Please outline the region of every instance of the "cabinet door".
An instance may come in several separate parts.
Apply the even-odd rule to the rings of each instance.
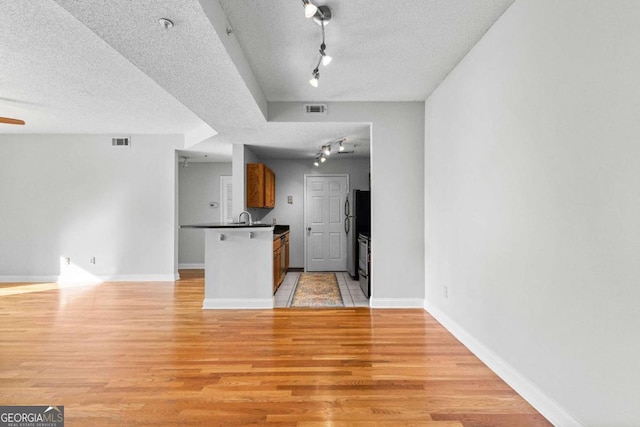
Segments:
[[[264,188],[265,194],[265,207],[270,208],[275,207],[275,175],[272,170],[265,166],[265,175],[264,180],[265,190]]]
[[[260,208],[264,207],[265,201],[264,194],[265,180],[265,167],[263,164],[251,163],[246,165],[246,204],[248,208]]]
[[[279,280],[280,276],[280,272],[281,252],[280,248],[276,248],[273,253],[273,289],[274,295],[279,287],[280,282]]]
[[[289,254],[289,234],[286,234],[285,247],[285,274],[289,267],[289,259],[290,261]]]

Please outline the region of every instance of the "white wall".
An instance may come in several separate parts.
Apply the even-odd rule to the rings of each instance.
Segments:
[[[246,210],[246,163],[259,163],[261,161],[253,151],[243,144],[234,144],[232,154],[233,209],[233,214],[234,218],[238,218],[238,216],[241,212]],[[256,220],[260,218],[253,218],[253,216],[256,212],[252,208],[252,220]]]
[[[290,225],[290,268],[304,268],[304,175],[331,174],[345,174],[349,175],[350,188],[367,190],[369,186],[369,160],[365,159],[356,160],[338,159],[332,157],[319,167],[313,166],[313,160],[268,160],[262,161],[273,170],[276,176],[276,204],[274,209],[264,210],[262,221],[268,224],[272,224],[272,219],[276,218],[277,224]],[[287,196],[293,196],[293,204],[288,204]]]
[[[371,192],[372,214],[372,306],[377,307],[414,307],[423,305],[424,291],[424,110],[424,103],[416,102],[343,102],[329,103],[327,115],[308,116],[304,114],[303,104],[291,102],[268,103],[269,121],[298,122],[313,121],[371,123]]]
[[[174,242],[175,228],[175,150],[183,144],[183,136],[133,136],[131,148],[111,147],[111,136],[58,135],[54,136],[35,135],[13,136],[3,134],[0,138],[0,200],[0,280],[56,280],[62,271],[60,257],[70,257],[74,267],[103,279],[122,280],[173,280],[175,272]],[[96,264],[89,264],[90,257],[96,257]]]
[[[191,224],[220,222],[220,214],[222,207],[220,189],[220,176],[231,176],[232,172],[231,163],[190,163],[187,168],[179,167],[179,221],[180,225]],[[200,229],[179,229],[179,260],[180,268],[204,268],[204,231]],[[209,202],[218,202],[218,208],[211,207]]]
[[[511,379],[517,390],[531,397],[556,425],[573,425],[576,420],[588,426],[637,426],[640,418],[640,371],[638,367],[640,332],[640,120],[640,48],[640,1],[518,0],[513,5],[426,102],[426,297],[429,310],[483,353]],[[443,297],[443,285],[448,287],[448,298]]]

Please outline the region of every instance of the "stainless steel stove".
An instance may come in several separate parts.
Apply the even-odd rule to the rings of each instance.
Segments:
[[[369,298],[371,294],[370,274],[371,268],[371,258],[370,251],[371,247],[370,240],[370,233],[360,233],[358,237],[359,251],[359,260],[358,264],[359,282],[361,288],[366,297]]]

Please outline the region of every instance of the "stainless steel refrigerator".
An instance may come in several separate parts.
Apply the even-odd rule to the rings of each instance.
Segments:
[[[353,278],[359,279],[358,269],[359,253],[358,234],[362,233],[370,233],[371,229],[371,216],[370,191],[358,190],[353,190],[347,197],[344,208],[345,217],[344,224],[347,237],[347,270]]]

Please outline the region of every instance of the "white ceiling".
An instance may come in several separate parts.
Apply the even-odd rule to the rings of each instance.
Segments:
[[[368,156],[368,125],[360,123],[268,123],[250,87],[232,60],[225,37],[237,38],[262,93],[267,101],[401,101],[424,100],[514,0],[374,0],[326,1],[333,11],[333,19],[326,29],[327,52],[335,59],[327,68],[321,68],[320,87],[312,88],[308,82],[316,62],[321,36],[320,26],[304,18],[302,4],[297,0],[219,0],[233,33],[229,36],[211,23],[221,16],[210,16],[218,0],[120,0],[100,1],[54,0],[3,0],[0,28],[2,67],[0,78],[0,116],[25,119],[27,126],[0,125],[0,133],[44,134],[48,133],[125,134],[185,134],[209,124],[219,135],[188,149],[203,152],[230,153],[229,143],[252,144],[257,154],[265,158],[291,158],[312,156],[323,143],[345,136],[356,143],[359,155]],[[161,17],[171,18],[176,26],[167,32],[156,21]]]

